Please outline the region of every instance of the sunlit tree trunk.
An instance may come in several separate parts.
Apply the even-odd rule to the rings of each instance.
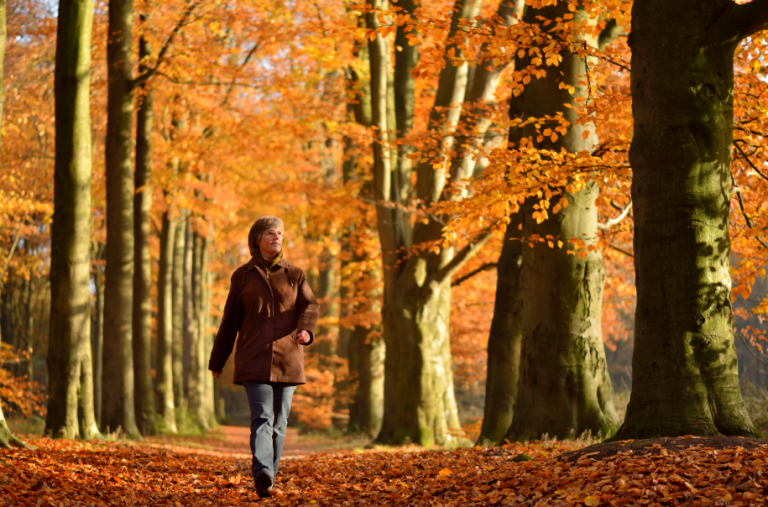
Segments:
[[[151,373],[152,311],[151,286],[152,282],[150,248],[150,215],[152,202],[151,165],[152,150],[151,139],[153,123],[153,93],[149,80],[145,80],[140,84],[138,98],[140,103],[137,115],[134,210],[134,256],[135,262],[133,292],[133,350],[136,422],[143,436],[157,433],[155,417],[155,404]],[[142,37],[139,42],[140,72],[146,71],[146,59],[150,57],[151,49],[146,39]]]
[[[632,69],[631,82],[634,122],[630,159],[633,170],[632,191],[635,226],[634,244],[637,292],[633,370],[633,388],[625,420],[617,438],[643,438],[685,435],[756,435],[740,394],[732,321],[729,220],[731,189],[731,157],[733,128],[734,50],[742,39],[768,27],[768,0],[756,0],[742,5],[723,0],[666,2],[661,0],[635,2],[632,12]]]
[[[384,266],[384,293],[383,322],[386,347],[385,374],[385,407],[382,428],[377,440],[386,443],[416,442],[426,446],[435,444],[453,446],[462,442],[454,435],[460,428],[453,386],[449,333],[451,277],[485,242],[471,243],[459,253],[447,248],[439,254],[423,252],[405,257],[406,249],[412,244],[441,239],[442,224],[430,217],[426,224],[418,220],[411,237],[409,223],[395,205],[401,203],[411,179],[402,177],[391,158],[385,134],[390,127],[387,116],[387,42],[378,36],[370,43],[371,87],[373,125],[377,128],[374,146],[374,176],[378,223]],[[457,124],[466,87],[468,68],[466,64],[460,67],[448,65],[441,71],[434,105],[428,127],[435,138],[445,139],[437,145],[441,150],[450,146],[450,134]],[[416,196],[426,207],[441,199],[446,182],[446,167],[434,169],[430,163],[421,161],[416,168],[417,175]],[[449,39],[460,30],[459,20],[474,17],[479,11],[479,0],[458,0],[454,9]],[[378,25],[376,16],[368,16],[369,29]],[[461,56],[461,46],[451,43],[449,47]],[[394,83],[397,88],[407,88],[403,83]]]
[[[188,328],[189,348],[188,407],[199,427],[207,429],[211,427],[212,412],[213,406],[209,403],[207,386],[209,377],[206,366],[208,337],[207,329],[208,325],[207,318],[205,311],[207,296],[207,241],[197,230],[190,233],[191,245],[191,262],[189,274],[190,284],[190,298],[188,308],[188,317],[190,324]]]
[[[90,439],[98,435],[93,408],[93,385],[90,346],[90,323],[89,256],[91,220],[91,183],[92,161],[89,95],[91,60],[91,38],[93,15],[93,3],[86,0],[62,0],[59,4],[56,62],[54,78],[55,96],[56,150],[54,177],[54,211],[51,229],[51,300],[48,360],[49,378],[49,400],[46,421],[46,432],[54,437]]]
[[[522,225],[522,213],[513,213],[505,233],[502,249],[497,266],[497,279],[494,310],[488,342],[486,390],[483,422],[478,442],[482,443],[487,440],[494,444],[501,442],[512,421],[517,391],[520,363],[520,352],[522,341],[522,322],[523,300],[521,285],[521,274],[523,250],[522,233],[518,226]]]
[[[522,257],[523,336],[517,397],[512,423],[504,438],[511,441],[538,438],[544,433],[560,438],[590,430],[593,434],[614,432],[618,425],[601,332],[601,306],[605,274],[601,252],[574,251],[569,239],[576,238],[590,245],[597,240],[597,209],[595,200],[599,192],[599,186],[593,182],[573,194],[566,194],[569,205],[539,224],[532,215],[539,202],[532,198],[525,203],[523,236],[555,237],[552,248],[547,242],[537,242],[532,247],[524,246]],[[594,61],[563,50],[561,65],[546,67],[546,77],[531,80],[520,96],[511,98],[510,116],[539,118],[561,112],[571,123],[577,118],[573,108],[565,108],[563,104],[577,105],[576,99],[589,97],[586,80],[587,64],[594,65]],[[553,141],[548,138],[538,141],[531,127],[518,130],[520,136],[529,136],[537,148],[571,152],[593,151],[597,144],[594,123],[570,125],[566,134]],[[545,31],[568,12],[568,4],[563,2],[554,6],[527,10],[525,20],[539,25]],[[574,13],[574,24],[595,24],[582,9]],[[577,34],[586,44],[597,46],[596,37]],[[573,86],[574,94],[561,87],[561,83]],[[545,20],[551,20],[553,24],[545,25]],[[520,147],[519,137],[514,147]]]
[[[162,430],[171,433],[177,432],[175,416],[173,361],[173,265],[174,244],[177,222],[171,218],[170,207],[163,215],[160,248],[158,283],[158,333],[156,359],[157,376],[158,412],[160,417]]]
[[[186,240],[185,230],[187,211],[182,209],[178,218],[176,218],[175,237],[173,243],[172,301],[172,365],[174,402],[176,409],[178,425],[187,406],[184,390],[184,269],[185,246]]]
[[[134,101],[132,71],[131,34],[133,18],[133,0],[109,0],[109,14],[107,56],[108,93],[107,104],[106,163],[107,225],[104,326],[105,341],[103,353],[102,428],[111,431],[119,429],[130,437],[140,437],[135,418],[134,393],[134,372],[132,338],[133,279],[134,269],[134,236],[132,144],[132,133]]]
[[[196,397],[197,380],[196,373],[193,369],[197,366],[193,362],[198,340],[198,299],[195,294],[197,284],[195,282],[195,235],[192,224],[194,217],[190,214],[185,222],[184,233],[184,241],[185,245],[183,267],[184,271],[183,286],[183,371],[184,393],[189,411],[192,416],[199,403]]]

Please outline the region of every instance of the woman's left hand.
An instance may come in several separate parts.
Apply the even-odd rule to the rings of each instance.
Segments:
[[[301,330],[297,335],[297,342],[300,344],[305,344],[311,341],[311,336],[308,331],[304,330]]]

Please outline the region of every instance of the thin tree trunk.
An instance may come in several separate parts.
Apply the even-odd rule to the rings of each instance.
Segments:
[[[174,402],[176,409],[176,417],[177,425],[181,424],[181,419],[187,407],[184,388],[184,263],[186,238],[185,229],[187,210],[180,210],[180,217],[176,218],[175,237],[173,244],[172,303],[172,363]]]
[[[132,334],[134,255],[133,171],[131,154],[134,99],[132,73],[131,34],[133,18],[133,0],[110,0],[107,51],[108,78],[107,127],[105,152],[106,158],[107,227],[104,333],[109,337],[103,344],[102,429],[109,431],[119,430],[132,437],[140,437],[135,418],[134,389],[134,374]]]
[[[674,2],[650,0],[634,4],[632,12],[632,88],[634,132],[629,158],[633,169],[632,191],[635,225],[634,245],[637,291],[632,391],[625,420],[617,438],[643,438],[685,435],[756,435],[740,394],[737,357],[734,345],[731,298],[729,219],[731,194],[731,158],[733,127],[734,49],[743,38],[768,27],[768,0],[756,0],[742,5],[730,2],[681,0]]]
[[[189,408],[198,426],[207,430],[211,425],[211,411],[213,407],[208,405],[207,389],[206,385],[209,376],[205,365],[207,337],[207,320],[204,311],[206,295],[206,279],[207,257],[205,239],[195,230],[191,235],[192,244],[190,251],[191,255],[190,280],[191,289],[188,309],[189,328],[189,373],[188,392]]]
[[[102,378],[103,325],[104,297],[104,290],[103,275],[104,269],[100,264],[95,264],[91,272],[94,287],[95,299],[95,306],[93,310],[92,323],[93,379],[94,407],[96,421],[100,428],[101,420]],[[98,244],[98,247],[91,249],[91,256],[92,260],[103,261],[104,249],[103,244]]]
[[[522,212],[512,214],[505,233],[502,251],[498,260],[496,294],[494,312],[488,341],[486,390],[483,422],[478,442],[482,443],[488,441],[494,444],[501,442],[512,421],[517,392],[520,364],[520,355],[522,340],[522,323],[523,301],[521,286],[521,273],[523,252],[522,233],[518,227],[522,222]]]
[[[148,79],[141,82],[139,97],[140,103],[137,115],[134,210],[134,254],[135,262],[133,292],[133,349],[136,423],[143,436],[157,433],[155,407],[151,371],[152,311],[151,288],[152,282],[150,248],[150,215],[152,202],[151,167],[152,148],[151,141],[153,122],[153,92]],[[150,57],[151,49],[146,39],[142,37],[139,42],[139,61],[143,62]],[[140,72],[146,71],[146,63],[139,65]]]
[[[51,230],[51,305],[48,361],[49,375],[49,400],[46,421],[46,432],[54,437],[90,439],[98,435],[93,408],[92,376],[90,346],[90,325],[89,256],[91,217],[91,183],[92,161],[89,100],[93,3],[86,0],[61,0],[59,9],[55,76],[56,150],[54,180],[54,212]]]
[[[192,227],[193,218],[191,214],[186,221],[185,232],[184,271],[184,311],[183,356],[184,378],[184,391],[190,415],[194,415],[199,403],[196,397],[197,383],[195,357],[198,340],[198,304],[199,298],[196,297],[197,284],[195,269],[195,233]]]
[[[158,332],[156,360],[157,368],[157,378],[158,412],[160,416],[162,430],[171,433],[177,433],[174,394],[173,358],[173,260],[177,221],[171,218],[170,207],[163,215],[160,249],[158,284]]]
[[[569,204],[552,217],[540,223],[532,216],[536,203],[532,198],[525,203],[523,235],[527,238],[533,236],[558,238],[563,245],[551,247],[544,241],[523,249],[522,269],[523,311],[523,336],[517,397],[512,423],[505,436],[510,441],[538,438],[544,433],[561,438],[580,434],[585,431],[605,435],[615,431],[618,425],[601,332],[601,310],[604,279],[604,264],[600,252],[569,252],[571,238],[582,240],[589,246],[597,239],[597,208],[595,202],[600,187],[593,181],[577,192],[566,194]],[[563,104],[575,106],[589,95],[585,79],[587,63],[594,64],[593,58],[581,58],[564,49],[561,64],[556,67],[546,67],[546,76],[529,82],[521,95],[510,100],[510,117],[539,118],[562,111],[565,118],[572,123],[566,134],[553,141],[547,138],[538,143],[532,127],[518,129],[519,136],[530,136],[536,148],[575,153],[582,151],[592,152],[598,143],[593,122],[574,123],[577,117],[573,109],[565,108]],[[548,29],[543,20],[553,21],[569,12],[567,3],[560,3],[554,6],[527,10],[525,20],[530,23],[538,23],[543,31]],[[597,22],[582,10],[574,12],[574,23],[590,26]],[[596,46],[598,40],[590,35],[578,34],[585,44]],[[573,87],[573,94],[562,87],[563,83]]]

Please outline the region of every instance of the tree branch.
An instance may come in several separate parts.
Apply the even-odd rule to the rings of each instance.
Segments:
[[[601,32],[598,38],[598,48],[601,52],[612,43],[617,38],[626,34],[621,26],[617,22],[615,19],[611,19],[606,24],[605,28]]]
[[[732,42],[734,46],[747,37],[760,31],[768,29],[768,0],[754,0],[745,4],[731,4],[717,21],[713,33],[716,38],[714,42]]]
[[[484,271],[492,268],[497,267],[498,263],[490,262],[484,264],[467,274],[463,276],[452,282],[452,286],[456,287],[478,274]]]
[[[629,213],[632,207],[632,201],[630,200],[629,204],[622,210],[619,216],[610,219],[604,223],[598,222],[596,227],[600,230],[608,230],[615,225],[621,222]]]
[[[741,154],[742,156],[757,174],[758,174],[764,179],[768,182],[768,177],[759,170],[738,144],[739,140],[738,139],[733,141],[734,145]]]
[[[748,352],[759,362],[765,365],[768,365],[768,361],[764,360],[760,358],[753,352],[751,348],[747,343],[745,339],[738,333],[734,333],[740,340]]]
[[[197,7],[202,3],[202,0],[198,0],[190,4],[176,25],[167,38],[160,51],[156,62],[154,66],[135,78],[132,83],[135,87],[142,82],[150,78],[157,73],[160,67],[164,62],[166,53],[167,53],[175,37],[186,24],[189,18]]]
[[[481,249],[492,236],[493,232],[489,229],[475,242],[470,242],[461,250],[454,255],[451,261],[442,268],[432,275],[428,277],[424,284],[424,287],[431,288],[442,283],[447,279],[452,278],[464,265],[470,259]]]
[[[20,236],[17,229],[17,231],[14,236],[14,239],[8,254],[5,260],[2,271],[0,271],[0,290],[2,289],[4,284],[3,282],[4,276],[7,270],[20,238]]]

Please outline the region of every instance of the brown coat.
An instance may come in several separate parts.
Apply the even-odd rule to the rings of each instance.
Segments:
[[[246,264],[237,269],[234,273],[221,324],[215,340],[209,363],[210,371],[221,371],[232,351],[238,332],[234,381],[238,385],[248,381],[269,381],[302,384],[306,382],[303,366],[304,359],[302,346],[296,341],[298,330],[307,330],[310,334],[312,343],[319,312],[319,306],[302,270],[282,259],[267,272],[254,258]]]

